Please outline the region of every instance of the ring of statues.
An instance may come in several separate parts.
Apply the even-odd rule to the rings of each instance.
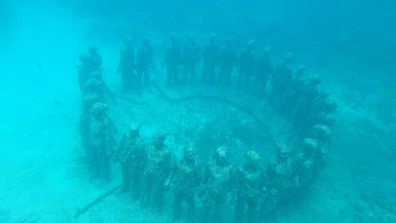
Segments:
[[[251,41],[237,48],[231,40],[219,41],[214,35],[202,46],[192,37],[183,42],[172,36],[164,52],[155,53],[150,40],[145,39],[136,48],[130,40],[125,40],[117,72],[121,78],[121,90],[110,90],[103,79],[102,60],[97,48],[92,47],[80,55],[80,64],[78,70],[78,81],[81,93],[81,113],[78,128],[88,170],[99,180],[111,181],[112,168],[121,168],[122,184],[110,192],[118,190],[130,195],[144,208],[157,212],[166,212],[173,221],[210,222],[257,222],[273,217],[302,194],[306,193],[323,163],[330,141],[336,105],[321,87],[321,79],[311,75],[302,67],[294,64],[292,55],[275,59],[268,48],[260,49],[255,42]],[[90,209],[93,204],[77,212],[77,217]],[[155,72],[155,67],[160,67],[159,71]]]

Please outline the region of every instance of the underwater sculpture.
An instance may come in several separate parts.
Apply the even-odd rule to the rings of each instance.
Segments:
[[[201,211],[200,215],[202,222],[221,222],[223,214],[222,213],[224,204],[226,203],[228,195],[230,194],[233,188],[233,183],[234,171],[233,166],[227,159],[227,149],[223,146],[218,148],[217,148],[215,153],[205,169],[202,178],[202,182],[199,194],[198,195],[202,201]]]
[[[265,176],[264,171],[260,165],[261,156],[254,151],[247,151],[245,160],[246,159],[244,164],[237,172],[236,176],[234,177],[236,182],[236,186],[235,190],[236,192],[234,212],[234,222],[239,222],[243,221],[250,222],[256,222],[258,215],[258,209],[262,200],[262,190],[265,186]]]
[[[215,73],[216,67],[218,64],[218,59],[219,47],[217,42],[217,38],[215,34],[212,34],[203,49],[202,56],[203,69],[202,76],[202,82],[208,84],[213,83],[215,79]]]
[[[247,91],[251,91],[251,86],[256,69],[256,53],[254,48],[255,42],[252,40],[250,40],[240,54],[239,61],[238,66],[239,64],[239,68],[238,77],[236,83],[237,88],[239,88],[243,89]]]
[[[218,77],[215,81],[219,83],[227,86],[231,85],[233,70],[235,68],[237,57],[237,53],[233,44],[231,40],[229,39],[228,39],[220,50],[219,55],[219,72]]]
[[[193,147],[189,146],[184,148],[183,155],[182,159],[176,163],[176,164],[170,178],[170,184],[173,194],[173,203],[172,207],[173,213],[173,219],[176,220],[180,219],[182,212],[182,206],[184,202],[186,206],[186,214],[185,214],[188,219],[194,219],[196,216],[196,206],[195,201],[196,193],[198,188],[201,183],[201,168],[197,160]]]
[[[147,87],[151,78],[151,71],[153,64],[153,50],[150,43],[149,39],[145,38],[142,42],[141,46],[137,49],[136,58],[136,67],[135,65],[137,78],[136,83],[136,90],[137,94],[140,94],[141,92],[142,87]]]
[[[122,86],[121,88],[122,92],[129,92],[133,90],[137,89],[138,80],[135,71],[136,61],[135,54],[135,50],[132,45],[131,41],[129,39],[125,39],[124,42],[124,48],[121,50],[120,55],[120,59],[119,64],[117,68],[117,72],[121,75],[122,82]]]
[[[90,155],[89,159],[91,164],[91,168],[94,173],[99,177],[103,179],[110,180],[110,163],[112,154],[113,154],[116,143],[113,135],[114,127],[106,113],[108,108],[106,104],[98,102],[93,105],[91,110],[92,116],[91,124],[90,128],[91,132],[90,139]]]
[[[191,146],[185,146],[181,160],[173,162],[173,153],[165,144],[166,134],[162,132],[155,134],[151,143],[146,143],[139,137],[139,130],[136,126],[129,129],[121,141],[119,150],[114,149],[114,127],[107,115],[105,107],[106,99],[103,81],[97,73],[93,72],[93,80],[87,80],[89,83],[83,93],[83,105],[81,111],[80,133],[83,147],[88,149],[87,154],[97,151],[101,158],[96,159],[93,171],[99,171],[98,175],[106,179],[111,157],[120,162],[123,175],[123,184],[110,190],[94,201],[99,202],[122,187],[125,192],[131,193],[140,201],[143,207],[152,207],[159,212],[166,203],[164,197],[170,193],[173,219],[178,220],[184,215],[193,221],[206,222],[210,221],[225,222],[222,211],[232,206],[234,222],[253,222],[274,214],[289,201],[294,194],[304,192],[313,180],[320,167],[331,139],[331,127],[334,122],[331,117],[337,107],[319,87],[320,79],[313,77],[305,78],[305,68],[294,69],[291,56],[286,56],[279,65],[274,65],[267,49],[256,59],[255,48],[252,43],[247,45],[245,62],[255,65],[239,77],[244,80],[238,91],[244,92],[272,109],[287,121],[287,127],[293,129],[293,134],[280,143],[274,138],[260,114],[225,97],[207,94],[199,94],[177,97],[171,96],[153,79],[150,83],[159,94],[145,101],[140,101],[130,98],[126,95],[114,95],[137,106],[149,104],[153,99],[161,99],[176,105],[195,100],[218,102],[247,115],[260,126],[269,143],[276,151],[276,156],[268,166],[261,166],[260,155],[254,150],[247,151],[244,163],[240,168],[228,159],[225,147],[218,148],[209,163],[201,165]],[[205,69],[209,61],[203,61],[203,73],[204,85],[211,85],[232,83],[235,77],[221,74],[221,63]],[[78,217],[95,205],[91,203],[77,213]],[[213,36],[207,45],[214,48],[218,44]],[[193,82],[185,82],[181,75],[171,83],[182,81],[184,85]],[[239,59],[234,66],[241,66]],[[269,91],[267,97],[263,90]],[[264,96],[266,101],[259,101]],[[170,87],[178,87],[174,84]]]
[[[180,82],[179,71],[181,65],[182,59],[181,54],[181,50],[178,43],[176,39],[173,35],[170,39],[170,43],[166,51],[165,57],[164,60],[164,67],[166,68],[167,78],[167,85],[169,86],[173,86],[179,83]]]
[[[147,156],[147,160],[144,166],[142,178],[142,186],[143,190],[140,197],[140,201],[143,206],[151,206],[158,209],[162,208],[164,201],[164,189],[165,183],[170,174],[171,168],[171,156],[170,152],[164,143],[166,137],[166,133],[158,131],[154,136],[151,147],[148,149]]]
[[[122,172],[123,182],[123,188],[122,188],[124,192],[132,192],[134,195],[134,197],[139,197],[141,189],[141,184],[140,180],[146,160],[146,147],[143,141],[140,136],[139,129],[138,125],[131,125],[128,132],[122,137],[119,149],[115,154],[115,159],[120,163]]]
[[[181,83],[184,84],[190,83],[194,81],[196,81],[197,78],[196,73],[197,75],[197,70],[198,64],[200,60],[200,50],[197,44],[194,36],[190,36],[189,39],[188,43],[183,47],[181,52],[182,56],[181,60],[182,68]]]

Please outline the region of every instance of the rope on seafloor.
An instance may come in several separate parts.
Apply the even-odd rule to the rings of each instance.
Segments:
[[[269,140],[274,147],[278,149],[279,148],[277,143],[272,135],[269,131],[264,121],[259,118],[254,112],[249,109],[242,106],[228,99],[227,99],[220,97],[205,95],[196,95],[188,96],[180,98],[171,98],[158,84],[153,81],[152,83],[155,88],[160,92],[161,96],[162,97],[169,101],[176,103],[182,102],[190,100],[207,100],[219,102],[225,104],[234,108],[252,117],[255,122],[259,123],[262,127]]]
[[[264,121],[262,120],[255,114],[251,110],[240,105],[228,99],[220,97],[205,95],[195,95],[178,98],[173,98],[168,95],[156,82],[152,81],[153,86],[159,91],[160,95],[154,97],[143,101],[137,101],[121,95],[115,94],[111,94],[130,103],[137,105],[143,105],[147,104],[151,101],[159,97],[171,102],[176,103],[192,100],[206,100],[219,102],[225,104],[234,108],[248,115],[253,118],[253,120],[261,125],[266,135],[270,142],[274,147],[278,149],[279,147],[276,141],[268,129]]]
[[[195,95],[178,98],[171,98],[157,83],[153,81],[152,83],[155,88],[160,92],[160,95],[144,101],[137,101],[121,95],[117,95],[113,94],[113,95],[130,103],[138,105],[144,105],[148,103],[156,98],[161,97],[170,102],[177,103],[186,101],[191,100],[207,100],[219,102],[230,106],[252,117],[254,121],[260,124],[263,128],[264,132],[271,143],[275,148],[279,149],[277,142],[269,131],[264,121],[263,121],[255,114],[251,110],[240,105],[228,99],[220,97],[204,95]]]
[[[151,101],[161,96],[155,96],[146,100],[142,101],[138,101],[127,97],[119,94],[113,94],[114,96],[124,100],[130,103],[137,105],[145,105],[149,103]]]
[[[106,198],[114,193],[119,190],[122,186],[122,184],[120,184],[116,186],[107,191],[96,198],[82,208],[79,208],[74,216],[74,218],[78,218],[83,214],[85,213],[94,206],[105,199]]]

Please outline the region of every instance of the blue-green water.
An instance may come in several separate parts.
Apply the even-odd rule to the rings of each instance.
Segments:
[[[227,158],[233,167],[231,190],[219,194],[223,200],[221,221],[209,215],[207,222],[248,222],[251,216],[258,222],[396,222],[396,166],[396,87],[395,83],[396,39],[396,3],[392,1],[295,1],[221,0],[126,1],[60,0],[56,1],[36,0],[4,1],[0,2],[0,109],[0,222],[186,222],[190,221],[205,222],[208,184],[197,182],[194,197],[196,215],[187,216],[187,207],[182,207],[180,220],[174,220],[174,207],[177,169],[186,146],[193,145],[198,163],[203,172],[210,166],[213,154],[219,146],[227,146]],[[89,206],[91,202],[116,186],[122,181],[121,167],[115,159],[110,159],[111,177],[105,180],[95,173],[98,166],[89,162],[82,140],[80,125],[84,110],[81,105],[83,97],[78,86],[78,73],[82,64],[78,57],[91,46],[96,46],[103,61],[100,71],[108,88],[104,101],[109,108],[107,115],[117,130],[113,134],[115,142],[111,149],[117,150],[122,137],[132,123],[140,124],[140,135],[148,150],[153,144],[152,139],[158,130],[168,133],[165,143],[170,152],[172,166],[162,188],[164,205],[158,209],[141,201],[154,191],[140,189],[136,198],[131,195],[135,191],[123,192],[117,190]],[[317,115],[324,110],[306,106],[292,107],[291,90],[307,85],[282,79],[276,92],[276,71],[269,72],[271,77],[259,94],[238,86],[241,58],[251,39],[255,42],[252,46],[256,60],[268,47],[273,67],[282,68],[282,58],[291,53],[293,76],[300,66],[306,68],[301,80],[305,83],[313,75],[321,80],[318,90],[329,95],[329,102],[337,104],[337,110],[331,112],[329,120]],[[235,65],[230,84],[221,84],[215,81],[201,81],[205,61],[199,61],[195,79],[188,82],[167,86],[168,68],[164,62],[172,35],[182,49],[193,35],[200,52],[214,33],[220,50],[229,39],[235,50]],[[307,171],[286,175],[285,184],[277,185],[282,169],[273,174],[270,167],[276,158],[278,149],[284,145],[291,150],[291,163],[297,163],[304,137],[316,138],[307,126],[323,123],[331,129],[331,141],[320,158],[303,158],[314,163],[312,176],[307,177]],[[149,39],[153,52],[150,85],[142,88],[141,94],[121,91],[122,79],[117,70],[125,38],[129,39],[133,48],[138,51],[144,38]],[[255,150],[261,157],[259,165],[265,174],[259,193],[255,198],[257,213],[244,212],[240,218],[233,219],[244,190],[240,184],[247,150]],[[143,173],[148,171],[145,163],[138,181],[148,181]],[[186,72],[180,63],[179,76]],[[215,74],[220,76],[221,68],[217,65]],[[160,202],[155,197],[151,203]],[[287,166],[286,161],[279,168]]]

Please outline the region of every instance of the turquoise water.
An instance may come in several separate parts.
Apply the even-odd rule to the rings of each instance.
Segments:
[[[122,181],[120,164],[111,162],[111,179],[103,180],[93,174],[88,166],[78,130],[81,112],[81,96],[77,80],[80,54],[87,51],[90,46],[96,46],[103,60],[102,68],[104,80],[116,102],[108,96],[109,116],[118,130],[114,135],[117,145],[132,122],[140,124],[142,140],[149,146],[156,130],[166,131],[169,135],[165,142],[175,163],[181,159],[185,145],[194,144],[201,164],[205,167],[217,147],[226,145],[229,159],[237,170],[243,165],[246,150],[255,149],[261,157],[261,166],[266,167],[276,156],[277,146],[288,144],[290,137],[297,148],[299,136],[295,137],[296,130],[277,108],[277,103],[271,100],[271,87],[267,87],[262,98],[254,97],[244,91],[225,86],[196,83],[166,87],[166,70],[163,66],[163,59],[171,35],[184,44],[194,34],[200,49],[214,32],[220,44],[231,38],[239,53],[250,39],[255,41],[254,49],[259,53],[268,46],[274,64],[279,64],[284,56],[291,53],[293,57],[293,67],[305,66],[306,78],[313,75],[322,79],[320,90],[328,93],[331,100],[338,106],[333,118],[331,141],[311,182],[276,207],[257,218],[257,222],[396,222],[396,170],[395,165],[396,95],[395,84],[396,32],[393,26],[396,22],[396,4],[391,1],[357,1],[305,2],[241,0],[221,1],[158,1],[100,1],[84,0],[58,1],[32,0],[10,1],[0,1],[0,71],[2,79],[0,88],[0,222],[172,222],[172,186],[165,194],[164,207],[159,210],[142,205],[139,200],[117,190],[96,203],[76,218],[76,213]],[[121,77],[116,71],[123,43],[126,36],[137,49],[143,38],[149,38],[154,52],[152,78],[166,94],[167,98],[153,85],[142,90],[141,95],[121,92]],[[231,202],[221,209],[227,213],[220,222],[231,222],[235,204]],[[176,103],[172,100],[198,95],[212,98]],[[197,197],[197,213],[202,202]],[[200,222],[202,216],[198,214],[193,218]],[[265,182],[272,182],[271,176]],[[183,218],[179,222],[189,221]]]

